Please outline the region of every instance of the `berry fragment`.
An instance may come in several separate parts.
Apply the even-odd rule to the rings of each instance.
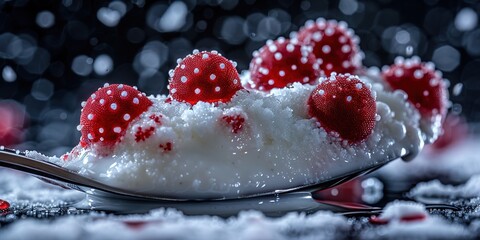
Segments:
[[[326,20],[322,18],[318,18],[315,22],[311,20],[306,22],[305,26],[300,29],[297,35],[299,42],[313,47],[313,53],[320,62],[320,67],[323,71],[325,76],[329,76],[332,72],[343,73],[355,73],[361,66],[362,55],[360,54],[358,44],[360,39],[354,33],[352,29],[349,29],[345,22],[338,22],[334,20]]]
[[[7,211],[10,207],[10,203],[1,199],[0,200],[0,212],[2,212]]]
[[[338,74],[333,73],[329,78],[323,80],[315,89],[311,94],[308,100],[309,115],[316,118],[320,125],[329,133],[335,135],[336,132],[341,140],[345,140],[352,144],[360,142],[366,139],[372,132],[375,125],[376,107],[375,100],[370,89],[356,76],[348,74]]]
[[[98,143],[106,147],[112,147],[115,143],[119,142],[125,133],[129,124],[153,104],[143,93],[130,86],[121,84],[114,84],[112,85],[107,85],[93,93],[84,104],[81,115],[79,129],[82,134],[80,143],[84,148],[93,144]]]
[[[231,132],[236,134],[240,132],[243,128],[245,122],[245,118],[241,115],[226,115],[221,118],[230,126],[231,130]]]
[[[162,149],[164,153],[172,151],[173,145],[171,142],[167,142],[164,144],[159,144],[159,148],[161,148]]]
[[[395,90],[399,89],[402,90],[408,94],[408,99],[420,112],[424,117],[428,117],[439,114],[445,117],[447,110],[447,103],[448,99],[447,86],[439,71],[435,71],[433,63],[422,63],[418,57],[414,57],[410,59],[405,59],[398,57],[392,66],[384,68],[382,72],[382,75],[386,82]]]
[[[443,151],[453,147],[454,145],[459,143],[464,140],[468,137],[469,127],[466,121],[463,117],[456,115],[448,114],[445,119],[442,125],[443,133],[433,144],[429,145],[432,150],[436,153],[440,153]]]
[[[195,50],[192,55],[189,55],[179,62],[176,68],[170,74],[171,79],[169,84],[170,94],[172,98],[178,101],[187,102],[191,104],[195,104],[200,101],[212,103],[217,102],[229,102],[235,93],[242,88],[238,73],[235,68],[235,63],[228,60],[215,51],[208,52]]]
[[[138,142],[144,141],[150,137],[154,132],[155,131],[155,127],[152,126],[147,128],[138,127],[135,133],[135,141]]]
[[[314,83],[320,75],[320,71],[319,64],[313,54],[310,46],[301,46],[296,39],[291,40],[281,37],[275,41],[269,40],[265,46],[253,53],[254,57],[250,64],[250,70],[251,78],[250,87],[267,91],[273,88],[282,88],[294,82],[309,83]]]

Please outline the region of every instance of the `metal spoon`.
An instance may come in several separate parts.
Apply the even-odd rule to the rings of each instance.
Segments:
[[[23,152],[2,148],[0,153],[0,166],[21,171],[37,177],[50,183],[66,188],[83,192],[87,194],[87,198],[82,204],[90,208],[123,212],[130,207],[135,206],[132,212],[144,212],[154,208],[163,207],[174,207],[183,211],[187,214],[199,214],[207,212],[211,214],[226,215],[245,209],[255,209],[265,212],[278,213],[290,210],[297,210],[310,211],[339,209],[328,204],[320,203],[311,197],[311,192],[330,188],[377,169],[396,158],[387,159],[379,164],[366,169],[362,169],[329,179],[322,182],[285,189],[280,189],[276,191],[246,196],[240,196],[236,199],[210,199],[206,200],[178,199],[135,192],[136,191],[114,187],[83,176],[75,172],[52,163],[27,157]],[[408,154],[400,157],[407,158]]]

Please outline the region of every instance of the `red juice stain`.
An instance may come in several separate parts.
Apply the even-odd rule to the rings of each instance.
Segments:
[[[136,142],[145,141],[147,139],[154,133],[155,129],[152,125],[151,127],[150,127],[146,129],[142,129],[142,127],[138,127],[138,128],[135,134],[135,140]]]
[[[161,115],[157,115],[153,114],[148,117],[153,120],[154,120],[154,122],[160,125],[162,124],[161,120],[162,116]]]
[[[10,207],[10,203],[9,203],[6,201],[0,199],[0,211],[5,211],[9,209]]]
[[[148,223],[144,221],[124,221],[123,223],[130,228],[133,229],[137,230],[142,228]]]
[[[416,215],[411,215],[402,217],[400,220],[404,222],[408,222],[419,221],[425,220],[427,216],[424,214],[414,214]]]
[[[373,224],[382,225],[390,223],[388,219],[384,219],[376,216],[373,216],[369,218],[369,222]]]
[[[411,222],[422,221],[426,219],[427,217],[426,215],[422,213],[418,213],[418,214],[403,216],[398,220],[401,222]],[[386,219],[375,216],[372,216],[369,220],[370,223],[380,225],[388,224],[391,221],[388,219]]]

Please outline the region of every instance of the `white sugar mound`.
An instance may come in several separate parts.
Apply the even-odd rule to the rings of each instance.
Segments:
[[[415,156],[423,147],[423,132],[420,128],[420,115],[406,99],[405,93],[398,91],[390,92],[382,85],[367,77],[361,77],[376,99],[377,113],[377,121],[372,134],[363,142],[351,145],[341,141],[333,134],[328,134],[315,119],[309,116],[307,102],[309,97],[315,86],[296,83],[291,86],[265,93],[254,90],[240,90],[229,103],[212,104],[200,102],[192,106],[185,103],[174,101],[167,103],[167,96],[149,96],[154,105],[130,125],[122,141],[115,146],[112,154],[106,157],[97,156],[95,152],[82,148],[77,155],[73,154],[65,161],[54,159],[49,159],[83,175],[113,186],[165,197],[174,198],[203,199],[234,198],[312,184],[373,166],[408,153]],[[237,133],[233,133],[233,127],[223,118],[226,116],[241,116],[244,120],[243,126]],[[140,129],[152,129],[151,136],[139,141],[138,133]],[[151,115],[160,116],[161,125],[153,119]],[[28,156],[40,158],[32,151]]]

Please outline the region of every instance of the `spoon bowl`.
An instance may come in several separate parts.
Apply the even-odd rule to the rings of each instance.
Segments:
[[[0,167],[4,167],[17,170],[37,177],[51,184],[86,193],[86,199],[80,203],[78,203],[79,207],[87,207],[91,209],[98,209],[124,213],[143,212],[160,207],[174,207],[188,214],[211,214],[228,216],[236,213],[241,210],[252,209],[261,211],[268,215],[275,216],[292,210],[310,212],[321,210],[332,210],[341,211],[342,207],[319,202],[313,198],[311,193],[317,191],[333,187],[355,178],[376,170],[391,161],[398,157],[393,157],[380,162],[374,166],[346,173],[340,176],[336,176],[327,180],[286,189],[279,189],[275,191],[251,195],[243,195],[233,199],[220,198],[216,199],[198,199],[176,198],[165,196],[151,195],[111,186],[87,177],[53,163],[28,157],[23,152],[2,148],[0,152]],[[408,155],[398,156],[407,159]]]

